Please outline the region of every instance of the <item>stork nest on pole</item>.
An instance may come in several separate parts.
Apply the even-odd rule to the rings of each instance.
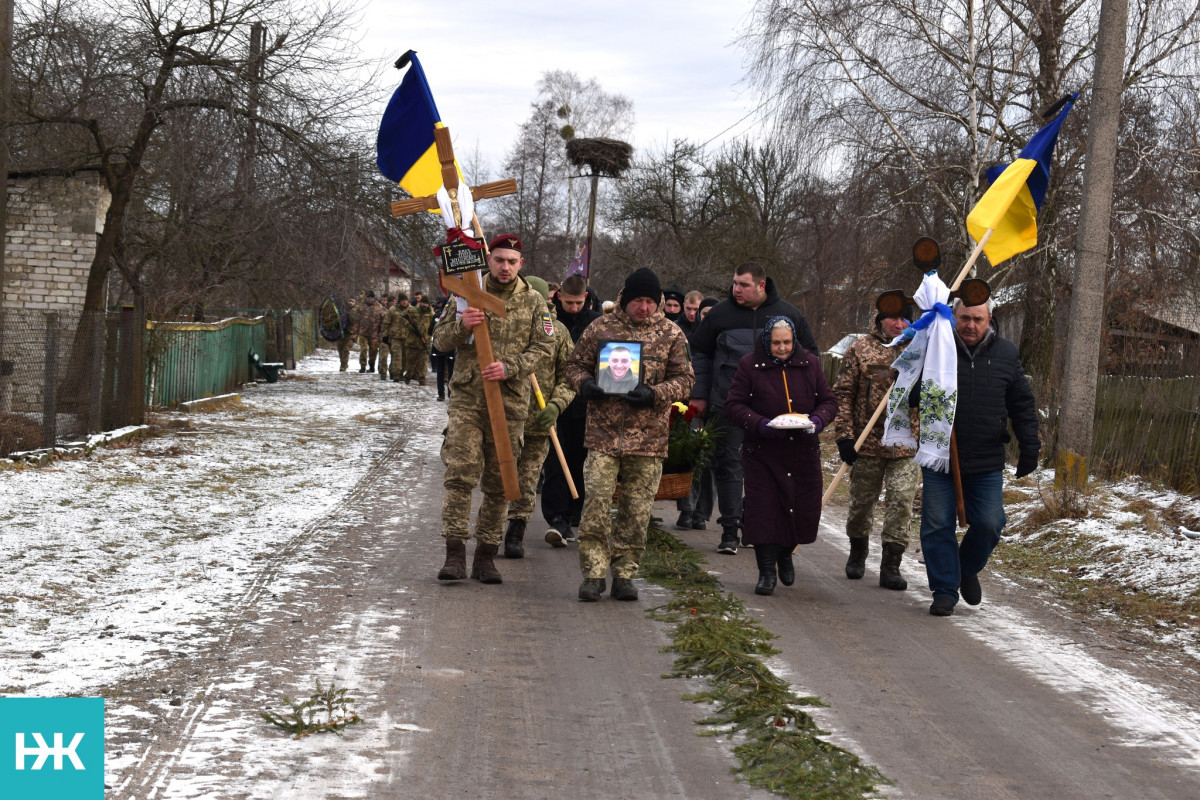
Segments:
[[[592,174],[607,177],[617,177],[630,167],[630,160],[633,148],[627,142],[605,138],[570,139],[566,144],[567,157],[570,163],[578,168],[589,167]]]

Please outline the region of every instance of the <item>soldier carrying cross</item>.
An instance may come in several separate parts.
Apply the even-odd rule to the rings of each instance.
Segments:
[[[448,304],[433,333],[433,345],[440,351],[459,351],[448,408],[449,424],[441,455],[445,466],[442,536],[446,539],[446,560],[438,575],[439,580],[465,579],[465,542],[468,537],[472,489],[479,483],[483,496],[475,524],[476,547],[470,576],[488,584],[502,581],[493,561],[502,540],[507,504],[484,389],[485,382],[499,383],[512,453],[520,453],[522,432],[530,406],[530,375],[540,363],[553,359],[553,338],[543,325],[551,319],[545,301],[519,274],[524,262],[519,237],[505,233],[491,240],[484,291],[504,302],[504,318],[464,304]],[[482,368],[477,361],[475,338],[471,333],[486,325],[493,348],[493,361]]]

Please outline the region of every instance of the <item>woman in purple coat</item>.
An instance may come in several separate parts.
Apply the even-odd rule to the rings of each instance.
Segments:
[[[724,407],[728,419],[746,431],[742,451],[745,490],[743,541],[754,548],[760,575],[754,593],[770,596],[776,584],[776,577],[786,585],[794,583],[795,573],[791,555],[794,546],[815,541],[821,512],[822,478],[817,434],[836,417],[837,404],[817,357],[796,344],[794,325],[788,317],[778,316],[769,319],[753,353],[741,359]],[[777,416],[789,413],[808,414],[812,429],[778,429],[767,424]]]

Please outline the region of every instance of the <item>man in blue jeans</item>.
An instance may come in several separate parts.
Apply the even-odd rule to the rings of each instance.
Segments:
[[[954,307],[958,386],[954,426],[968,528],[960,546],[956,534],[956,498],[951,475],[923,467],[921,545],[933,600],[928,613],[937,616],[951,616],[960,594],[968,605],[979,605],[982,596],[978,573],[984,568],[1006,522],[1002,498],[1005,445],[1010,439],[1008,430],[1010,421],[1020,449],[1016,477],[1025,477],[1037,467],[1040,445],[1034,397],[1013,342],[1000,337],[991,323],[991,300],[986,305],[966,306],[957,300]]]

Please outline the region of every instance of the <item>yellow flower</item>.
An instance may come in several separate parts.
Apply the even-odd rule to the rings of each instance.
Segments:
[[[685,413],[688,409],[688,405],[682,402],[677,401],[672,404],[680,413]]]

